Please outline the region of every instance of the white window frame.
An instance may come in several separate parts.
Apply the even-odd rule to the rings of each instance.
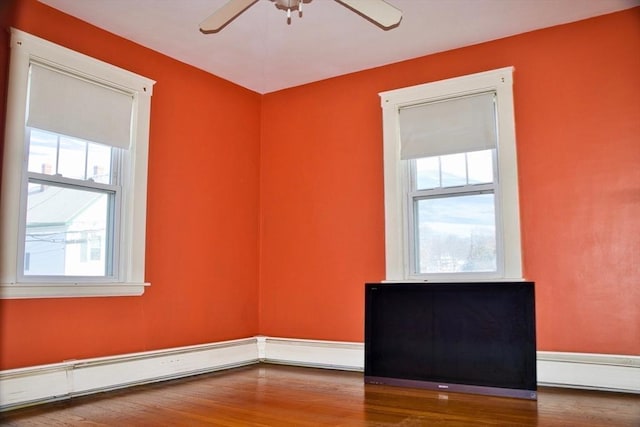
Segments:
[[[407,220],[408,228],[408,243],[411,248],[408,252],[409,256],[409,277],[413,279],[424,279],[428,277],[430,280],[437,279],[447,280],[460,279],[472,279],[477,280],[501,277],[503,269],[502,260],[498,255],[501,251],[499,247],[502,241],[501,228],[496,225],[495,229],[496,247],[496,271],[492,272],[444,273],[413,273],[418,270],[420,261],[418,247],[419,243],[417,225],[416,199],[440,199],[446,197],[452,197],[485,194],[492,194],[494,198],[495,220],[499,224],[499,213],[497,209],[497,200],[499,200],[499,187],[497,178],[497,155],[493,149],[493,181],[489,183],[459,185],[447,187],[440,187],[429,189],[417,189],[416,184],[415,165],[416,159],[403,160],[409,163],[407,167],[407,181],[409,186],[405,194],[405,201],[408,214]]]
[[[28,197],[21,197],[21,203],[18,233],[18,272],[17,279],[19,283],[65,283],[83,281],[81,282],[110,283],[117,282],[121,275],[119,258],[120,232],[120,219],[122,211],[121,196],[123,185],[121,181],[121,170],[127,166],[124,150],[117,147],[111,147],[111,172],[110,183],[103,183],[75,178],[69,178],[61,175],[29,171],[25,170],[22,185],[22,195],[27,194],[29,185],[35,181],[41,185],[49,185],[69,188],[78,191],[93,191],[103,194],[109,194],[113,205],[107,209],[110,211],[107,228],[111,229],[106,239],[111,241],[112,247],[107,249],[105,258],[110,258],[105,275],[91,276],[51,275],[53,276],[27,274],[25,266],[27,231],[27,213],[26,206]],[[27,127],[25,134],[26,140],[31,141],[30,133],[34,130]],[[59,142],[65,135],[48,132],[52,135],[56,135]],[[25,150],[29,156],[30,146]],[[85,144],[89,141],[76,140]]]
[[[150,106],[153,86],[155,81],[15,29],[11,29],[11,51],[2,175],[2,185],[0,196],[0,298],[37,298],[142,295],[149,283],[144,282],[145,251],[147,174]],[[19,228],[21,213],[21,206],[25,206],[23,186],[27,171],[28,154],[25,139],[29,64],[33,61],[49,63],[59,68],[98,81],[104,81],[133,95],[132,135],[130,148],[123,153],[122,191],[119,234],[120,256],[116,281],[95,283],[90,281],[76,282],[38,282],[31,279],[27,282],[21,280]]]
[[[522,272],[517,164],[513,96],[513,66],[380,93],[383,113],[385,220],[386,281],[441,281],[523,280]],[[410,268],[412,253],[410,231],[411,214],[407,202],[407,195],[411,188],[409,160],[400,160],[400,131],[399,112],[401,108],[423,103],[489,91],[496,92],[498,181],[495,193],[496,201],[496,227],[498,270],[495,274],[477,273],[461,273],[418,275],[412,273]]]

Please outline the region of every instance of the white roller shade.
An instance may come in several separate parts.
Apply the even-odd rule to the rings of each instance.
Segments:
[[[497,144],[496,118],[494,100],[495,96],[494,92],[490,92],[399,108],[401,152],[401,159],[408,159],[435,156],[495,148]]]
[[[133,98],[131,94],[60,71],[34,63],[30,64],[29,96],[27,112],[27,126],[125,149],[130,147]]]

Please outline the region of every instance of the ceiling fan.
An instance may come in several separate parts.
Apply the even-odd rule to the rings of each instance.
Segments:
[[[402,11],[383,0],[335,0],[338,2],[377,25],[386,30],[393,28],[399,24],[402,17]],[[218,32],[258,0],[228,0],[225,4],[204,20],[200,25],[200,31],[206,34]],[[276,8],[287,11],[287,22],[290,23],[291,15],[291,11],[297,11],[300,17],[302,14],[302,4],[311,2],[313,0],[269,0],[275,3]]]

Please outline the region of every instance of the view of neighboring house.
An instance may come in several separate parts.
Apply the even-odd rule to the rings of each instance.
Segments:
[[[100,193],[74,190],[62,187],[31,184],[28,202],[25,247],[25,275],[45,275],[50,276],[63,275],[91,276],[104,274],[106,246],[105,236],[106,224],[104,214],[107,210],[108,196]]]

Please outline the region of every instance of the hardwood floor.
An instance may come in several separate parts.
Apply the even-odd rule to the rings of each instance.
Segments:
[[[226,371],[77,398],[66,401],[0,413],[0,423],[4,426],[402,426],[634,426],[640,426],[640,395],[548,388],[540,388],[538,401],[461,394],[364,384],[362,373],[262,364]]]

